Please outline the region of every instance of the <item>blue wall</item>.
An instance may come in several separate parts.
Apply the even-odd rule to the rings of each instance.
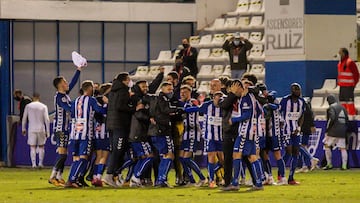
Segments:
[[[305,0],[305,14],[310,14],[329,15],[356,15],[356,0]]]
[[[266,70],[265,79],[267,83],[269,89],[278,91],[277,97],[284,96],[290,92],[290,85],[295,82],[299,83],[302,87],[302,92],[304,96],[312,96],[313,89],[316,89],[321,87],[323,83],[324,79],[337,77],[337,61],[284,61],[280,62],[265,62]]]
[[[10,38],[10,22],[5,20],[0,20],[0,55],[2,58],[2,62],[0,66],[0,105],[1,103],[0,110],[0,143],[1,149],[0,154],[1,152],[0,160],[7,161],[7,145],[6,124],[6,120],[9,113],[10,107],[10,82],[9,59],[10,53],[9,55],[10,49],[9,44]]]

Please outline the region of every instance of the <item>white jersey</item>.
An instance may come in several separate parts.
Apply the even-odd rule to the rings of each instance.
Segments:
[[[46,105],[40,102],[36,101],[28,104],[25,108],[23,117],[22,122],[22,129],[26,129],[26,124],[28,120],[28,132],[47,132],[48,136],[50,135],[50,127],[49,122],[48,109]]]

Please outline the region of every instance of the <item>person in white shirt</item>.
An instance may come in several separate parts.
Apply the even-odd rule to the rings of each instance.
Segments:
[[[40,102],[40,95],[37,93],[33,93],[33,101],[25,107],[24,114],[22,120],[22,133],[25,137],[27,131],[28,131],[28,141],[27,142],[30,147],[30,155],[33,169],[37,167],[36,162],[36,147],[38,147],[39,159],[39,167],[42,168],[43,166],[44,155],[45,155],[44,145],[46,141],[46,138],[50,136],[50,126],[49,122],[48,109],[46,105]],[[27,122],[28,124],[28,129],[26,131],[26,127]]]

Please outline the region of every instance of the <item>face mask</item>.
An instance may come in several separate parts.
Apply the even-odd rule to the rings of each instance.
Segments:
[[[235,46],[237,46],[241,43],[240,42],[239,40],[235,40],[233,41]]]
[[[13,98],[17,101],[20,101],[21,99],[21,98],[17,96]]]
[[[131,79],[128,85],[129,88],[132,88],[134,85],[133,81]]]
[[[189,47],[189,44],[182,44],[185,49]]]
[[[170,100],[173,96],[174,94],[174,93],[173,92],[165,94]]]

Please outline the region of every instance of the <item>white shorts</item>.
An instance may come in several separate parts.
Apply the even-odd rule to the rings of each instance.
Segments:
[[[324,139],[323,143],[330,147],[331,146],[335,148],[346,148],[346,142],[345,138],[331,137],[326,135]]]
[[[33,145],[37,146],[40,145],[44,145],[46,141],[46,133],[44,132],[29,132],[28,135],[28,145]]]

